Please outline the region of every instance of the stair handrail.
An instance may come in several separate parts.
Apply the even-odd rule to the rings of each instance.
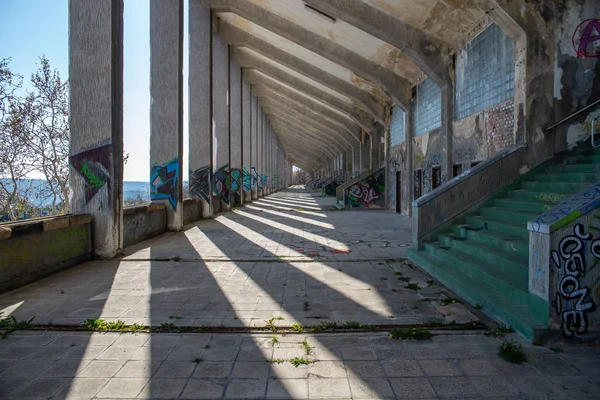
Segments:
[[[546,127],[546,131],[548,131],[552,130],[558,126],[578,115],[596,106],[600,105],[600,100],[598,100],[586,106],[575,112],[558,122],[554,124],[547,128]]]

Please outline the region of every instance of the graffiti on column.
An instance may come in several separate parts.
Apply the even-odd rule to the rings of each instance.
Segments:
[[[580,57],[600,57],[600,19],[596,18],[591,18],[586,20],[585,20],[578,25],[573,34],[572,39],[573,46],[579,58]]]
[[[353,207],[359,207],[372,208],[383,207],[385,187],[385,179],[383,170],[380,170],[351,186],[347,189],[348,193],[346,197],[346,205]]]
[[[102,187],[107,186],[109,199],[111,195],[110,174],[111,157],[112,145],[109,144],[81,152],[70,157],[69,163],[85,181],[85,200],[86,204],[95,196]]]
[[[208,165],[193,171],[190,170],[190,186],[189,191],[191,196],[201,198],[208,202],[209,202],[210,188],[210,165]]]
[[[251,174],[248,171],[244,166],[243,171],[243,190],[247,191],[251,190],[252,184]]]
[[[151,167],[150,174],[150,194],[151,200],[167,199],[175,211],[177,208],[177,204],[178,196],[177,192],[178,188],[178,181],[179,167],[178,158],[176,157],[164,164],[156,164]]]
[[[229,172],[229,184],[230,196],[234,196],[234,204],[241,204],[241,196],[240,191],[242,187],[242,179],[243,175],[241,170],[237,168],[232,168]]]
[[[275,186],[278,184],[278,175],[274,175],[272,178],[272,185]]]
[[[260,176],[261,182],[260,188],[261,186],[261,188],[265,186],[265,184],[268,185],[268,179],[267,175],[263,174]]]
[[[591,294],[591,289],[583,284],[581,280],[585,276],[587,267],[593,264],[585,261],[587,249],[596,260],[600,261],[600,239],[593,240],[591,232],[586,232],[582,224],[578,223],[574,226],[573,234],[564,237],[560,242],[557,250],[552,250],[551,257],[555,267],[559,270],[557,277],[558,284],[555,299],[552,304],[561,321],[561,328],[566,337],[579,337],[587,331],[588,323],[588,314],[594,311],[596,307]]]
[[[230,199],[229,196],[230,179],[229,170],[229,165],[225,165],[216,171],[213,176],[213,190],[215,195],[220,196],[222,200],[229,204]]]

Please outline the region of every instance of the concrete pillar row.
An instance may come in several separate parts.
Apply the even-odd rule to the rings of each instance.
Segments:
[[[202,200],[202,216],[206,218],[213,214],[211,200],[213,174],[212,157],[212,80],[211,55],[212,31],[211,26],[211,11],[203,5],[201,0],[189,0],[188,20],[189,40],[188,88],[189,108],[188,118],[189,124],[189,187],[190,197]]]
[[[251,200],[258,200],[257,170],[258,166],[258,139],[259,113],[257,100],[253,93],[252,87],[251,90],[251,162],[251,167],[250,171],[251,179]]]
[[[150,4],[150,93],[152,99],[150,113],[150,194],[152,203],[164,203],[166,207],[167,226],[169,230],[177,231],[183,228],[183,78],[183,0],[160,1],[154,0]]]
[[[92,215],[92,253],[99,258],[111,258],[122,252],[123,246],[122,205],[123,171],[123,0],[103,1],[69,1],[69,53],[70,115],[69,122],[70,136],[69,179],[73,194],[70,200],[70,212],[74,214],[83,213]]]
[[[251,130],[252,122],[252,112],[251,89],[250,85],[243,80],[243,74],[242,77],[242,156],[242,182],[243,202],[248,202],[252,200],[251,191],[251,179],[252,153],[251,149],[252,145],[252,134]]]
[[[229,108],[230,112],[229,116],[230,132],[230,169],[229,173],[230,197],[230,205],[242,205],[242,180],[243,176],[242,167],[242,80],[242,72],[240,67],[230,58],[229,67],[230,65],[229,78]]]

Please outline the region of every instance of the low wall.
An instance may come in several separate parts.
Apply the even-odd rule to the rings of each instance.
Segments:
[[[343,203],[344,208],[384,208],[385,204],[385,168],[382,167],[365,173],[360,176],[337,187],[336,192],[336,196],[338,203]]]
[[[600,265],[600,181],[583,192],[579,193],[529,222],[528,227],[530,232],[529,253],[529,291],[549,301],[550,305],[550,328],[556,331],[560,330],[564,337],[597,340],[600,336],[600,270],[597,266]]]
[[[199,198],[185,198],[183,204],[183,211],[184,225],[197,221],[201,219],[203,215],[203,201]]]
[[[64,215],[54,217],[33,219],[29,220],[0,224],[0,292],[19,287],[37,280],[60,270],[66,269],[91,259],[91,223],[92,219],[90,215]]]
[[[504,187],[518,178],[529,170],[526,159],[527,151],[526,145],[515,145],[482,162],[434,190],[412,202],[413,212],[413,244],[417,249],[431,232]]]
[[[165,232],[167,227],[166,218],[166,213],[165,204],[155,203],[150,203],[142,205],[130,207],[125,207],[123,210],[123,246],[127,247],[161,234]]]

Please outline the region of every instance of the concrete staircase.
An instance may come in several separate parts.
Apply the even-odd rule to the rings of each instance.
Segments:
[[[454,291],[472,303],[482,306],[484,312],[503,323],[511,326],[525,337],[531,339],[535,337],[537,331],[548,327],[549,303],[528,291],[529,237],[527,222],[600,180],[600,148],[593,149],[588,146],[576,148],[557,156],[526,174],[505,188],[435,232],[433,241],[423,243],[422,250],[410,249],[408,253],[409,258],[425,269]]]

